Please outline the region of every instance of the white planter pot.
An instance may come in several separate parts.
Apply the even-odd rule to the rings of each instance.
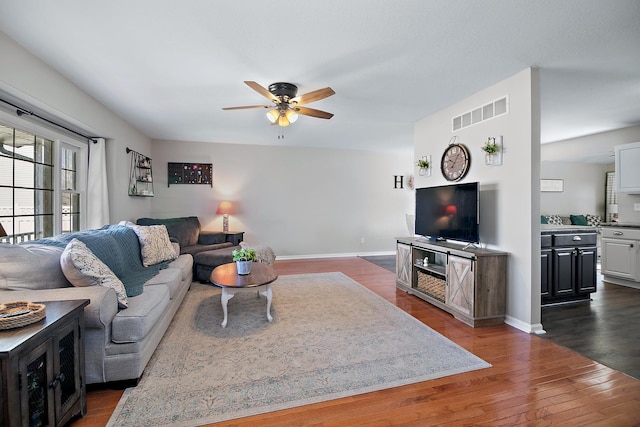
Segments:
[[[238,274],[241,275],[247,275],[251,273],[251,267],[252,261],[236,261],[236,265]]]

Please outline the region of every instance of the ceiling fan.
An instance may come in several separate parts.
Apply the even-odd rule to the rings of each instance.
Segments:
[[[271,124],[276,124],[282,127],[286,127],[297,120],[299,114],[317,118],[330,119],[334,114],[300,105],[322,100],[336,93],[329,87],[317,90],[301,95],[297,95],[297,86],[293,84],[284,82],[277,82],[269,85],[268,89],[253,81],[244,81],[248,86],[274,103],[274,105],[259,105],[232,107],[223,108],[223,110],[232,110],[261,108],[270,109],[267,113],[267,117]]]

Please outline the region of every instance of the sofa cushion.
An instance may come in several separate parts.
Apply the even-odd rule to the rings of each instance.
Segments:
[[[108,266],[106,265],[91,252],[83,242],[77,239],[72,239],[67,246],[60,257],[60,265],[65,276],[75,287],[97,286],[101,286],[114,289],[117,295],[119,308],[127,308],[127,295],[123,284]]]
[[[240,249],[240,246],[232,246],[221,249],[201,252],[194,255],[194,263],[201,265],[214,266],[218,266],[223,264],[233,262],[233,257],[232,252],[236,249]]]
[[[201,245],[199,244],[181,248],[181,252],[184,254],[190,254],[194,255],[201,252],[210,251],[231,247],[234,245],[230,242],[217,244],[207,245]]]
[[[205,231],[201,231],[199,235],[198,244],[203,245],[213,245],[227,242],[226,241],[227,236],[225,233],[221,232]]]
[[[586,214],[586,220],[588,225],[596,227],[600,226],[601,222],[601,217],[598,215],[592,215],[588,214],[587,216]]]
[[[562,220],[559,215],[548,215],[546,216],[548,224],[557,225],[561,225],[563,224]]]
[[[160,285],[156,286],[151,286],[146,288],[144,294],[134,297],[129,298],[129,307],[118,312],[112,322],[112,341],[115,343],[121,343],[136,342],[142,340],[149,332],[163,315],[169,304],[170,300],[170,293],[167,286]]]
[[[176,258],[176,254],[173,248],[165,225],[144,226],[132,225],[131,228],[136,234],[140,242],[142,262],[145,267],[160,263],[164,261],[170,261]]]
[[[60,256],[65,248],[33,244],[15,245],[2,243],[0,247],[0,290],[20,290],[43,289],[52,289],[71,286],[63,274],[60,264]]]
[[[176,239],[181,247],[191,246],[197,244],[200,232],[200,223],[197,217],[193,216],[192,217],[170,218],[165,219],[141,218],[136,221],[137,224],[146,226],[151,225],[166,225],[169,236]]]
[[[586,226],[588,225],[587,221],[584,215],[570,215],[571,224],[573,225]]]
[[[162,270],[155,276],[151,279],[145,283],[145,287],[157,285],[165,285],[169,288],[170,294],[170,298],[173,299],[175,295],[179,290],[181,286],[182,280],[182,272],[178,269],[170,268]]]
[[[179,269],[181,272],[181,281],[187,280],[192,273],[193,269],[193,259],[192,255],[188,254],[183,254],[169,264],[168,267],[169,268]]]

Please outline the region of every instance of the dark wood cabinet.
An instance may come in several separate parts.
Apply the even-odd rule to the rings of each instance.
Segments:
[[[0,353],[2,410],[0,414],[0,425],[15,426],[58,426],[66,424],[72,417],[86,412],[86,393],[84,363],[84,321],[83,310],[89,300],[45,302],[46,308],[46,318],[38,322],[18,329],[0,332]]]
[[[597,234],[595,230],[587,232],[556,232],[542,237],[541,264],[541,289],[542,305],[549,304],[567,302],[589,300],[591,292],[596,292]]]

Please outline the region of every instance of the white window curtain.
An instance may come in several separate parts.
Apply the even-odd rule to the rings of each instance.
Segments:
[[[88,174],[87,197],[87,227],[90,229],[98,228],[109,223],[109,211],[108,190],[106,160],[106,140],[103,138],[98,138],[89,143],[89,159]]]

